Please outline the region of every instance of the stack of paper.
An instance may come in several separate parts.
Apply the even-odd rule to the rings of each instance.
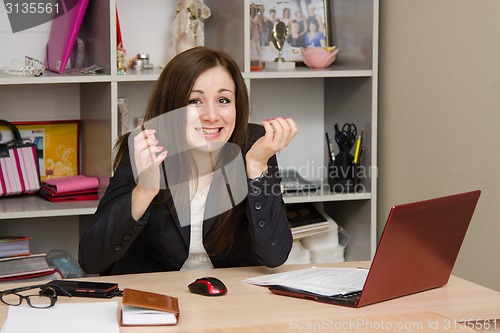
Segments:
[[[24,304],[20,306],[10,306],[7,318],[0,332],[3,333],[23,333],[27,332],[48,333],[86,333],[90,332],[95,333],[119,333],[119,328],[117,318],[117,301],[112,302],[86,303],[65,303],[59,302],[53,307],[49,309],[43,310],[32,308]]]
[[[368,273],[368,269],[356,268],[332,268],[315,267],[262,276],[243,280],[246,283],[263,286],[281,286],[326,296],[330,296],[361,291],[364,285]]]

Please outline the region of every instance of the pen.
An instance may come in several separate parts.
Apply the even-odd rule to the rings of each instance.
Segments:
[[[355,153],[354,156],[354,161],[353,159],[354,164],[358,164],[359,163],[362,146],[361,147],[363,139],[364,131],[361,131],[361,133],[358,137],[358,139],[356,143]]]
[[[365,147],[364,146],[362,147],[361,148],[358,159],[359,160],[358,164],[359,163],[361,162],[361,158],[365,150]]]
[[[335,156],[333,151],[333,147],[328,135],[327,131],[325,134],[326,138],[327,145],[329,157],[329,163],[332,164],[335,159]]]

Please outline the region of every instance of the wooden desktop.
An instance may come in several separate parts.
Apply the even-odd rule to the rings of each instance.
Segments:
[[[131,288],[166,294],[179,298],[180,320],[176,326],[137,327],[120,327],[120,332],[274,332],[315,331],[363,332],[470,332],[475,330],[489,332],[500,331],[500,300],[500,293],[454,276],[451,277],[449,283],[443,287],[383,302],[356,309],[271,294],[267,288],[243,283],[242,280],[251,277],[307,267],[312,265],[285,265],[276,269],[261,267],[251,267],[171,272],[85,278],[88,280],[117,282],[120,288]],[[227,296],[209,297],[192,294],[186,288],[189,283],[202,276],[215,276],[222,280],[228,288]],[[59,297],[58,302],[102,302],[117,301],[120,309],[122,299],[116,298],[109,300]],[[354,267],[369,267],[369,262],[346,262],[317,266]],[[0,324],[5,321],[8,307],[0,302]],[[19,284],[0,285],[2,290],[19,286]],[[465,325],[460,324],[465,320]]]

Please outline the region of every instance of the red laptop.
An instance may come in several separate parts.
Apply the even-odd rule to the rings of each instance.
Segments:
[[[362,291],[344,295],[324,296],[279,286],[273,286],[269,288],[273,293],[323,302],[353,307],[359,307],[439,287],[447,284],[480,195],[480,190],[411,203],[399,205],[392,207],[364,285]]]

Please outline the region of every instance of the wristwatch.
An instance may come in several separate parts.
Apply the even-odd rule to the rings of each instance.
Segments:
[[[252,178],[248,178],[248,181],[256,181],[260,180],[266,176],[268,172],[266,171],[268,170],[264,170],[259,176]]]

